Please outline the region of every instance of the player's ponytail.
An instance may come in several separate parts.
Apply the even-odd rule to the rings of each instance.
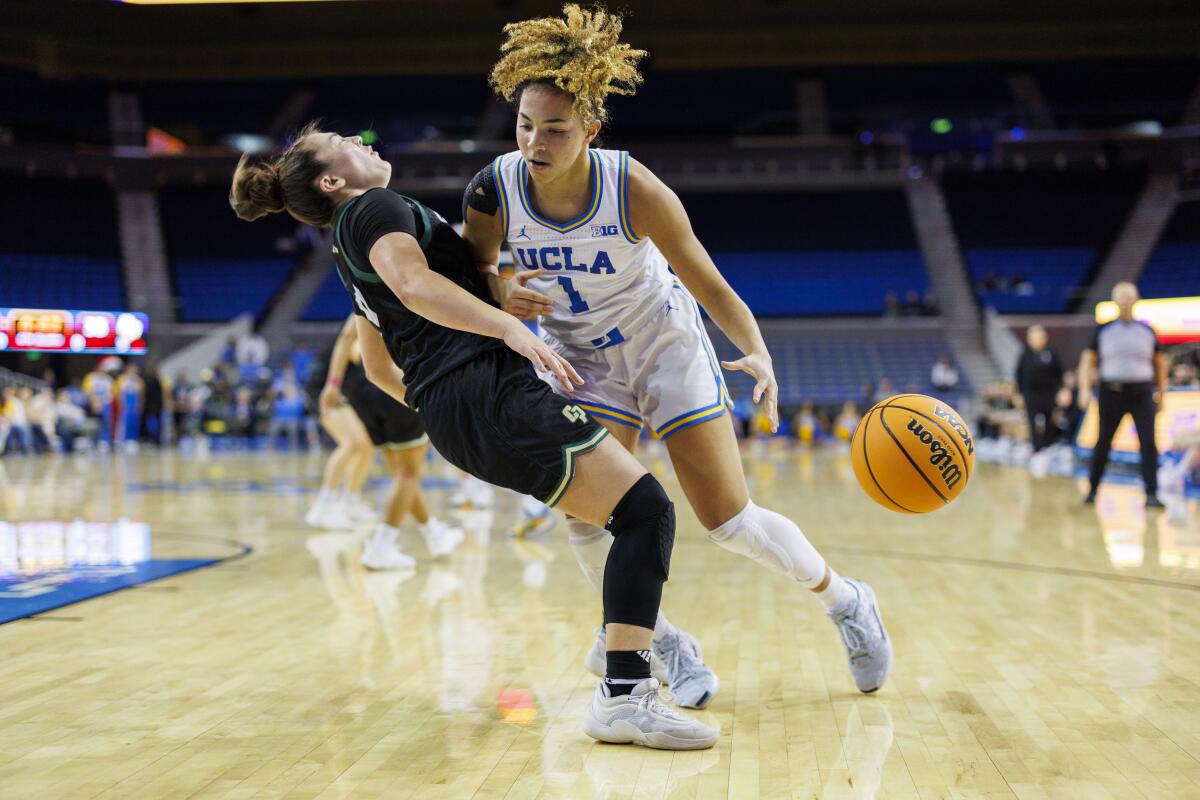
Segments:
[[[305,137],[321,131],[316,121],[305,126],[297,135],[292,145],[275,159],[252,163],[249,155],[242,155],[235,171],[229,196],[230,205],[241,220],[254,221],[268,214],[286,211],[296,220],[315,227],[329,227],[336,206],[331,196],[317,188],[317,181],[328,165],[318,160],[311,149],[305,145]]]
[[[254,221],[268,214],[281,212],[286,208],[286,199],[277,168],[273,162],[261,163],[250,163],[248,154],[243,154],[235,171],[229,199],[230,203],[238,217],[247,221]]]

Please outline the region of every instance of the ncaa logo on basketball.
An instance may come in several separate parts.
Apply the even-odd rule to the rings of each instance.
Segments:
[[[969,454],[974,453],[972,436],[964,424],[955,415],[952,411],[945,409],[940,406],[934,406],[934,412],[935,416],[944,421],[959,435],[966,447]]]
[[[617,225],[594,225],[590,227],[592,238],[596,238],[616,235],[618,231]]]

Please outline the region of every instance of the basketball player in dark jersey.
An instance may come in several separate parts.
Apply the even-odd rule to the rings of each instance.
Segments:
[[[429,512],[420,485],[429,439],[416,412],[397,401],[366,378],[358,351],[356,317],[352,314],[339,335],[331,356],[326,382],[318,401],[323,412],[347,401],[364,426],[373,446],[379,450],[392,477],[392,483],[383,518],[364,547],[361,563],[369,569],[409,569],[416,563],[398,546],[399,526],[406,515],[411,512],[420,529],[430,554],[436,557],[450,554],[464,538],[462,530],[444,523]]]
[[[552,372],[564,388],[582,383],[574,369],[519,321],[497,307],[467,245],[439,215],[417,202],[387,189],[392,167],[358,137],[345,137],[308,125],[285,152],[267,163],[238,162],[229,199],[238,217],[250,221],[285,209],[294,219],[318,227],[333,227],[336,268],[353,301],[364,365],[371,381],[418,412],[433,444],[452,463],[483,480],[533,496],[576,517],[608,528],[614,536],[602,592],[606,627],[606,674],[585,714],[584,731],[602,741],[640,744],[663,749],[702,749],[714,745],[718,732],[662,704],[649,664],[650,643],[669,566],[675,526],[673,507],[659,482],[586,413],[540,380],[532,367]]]

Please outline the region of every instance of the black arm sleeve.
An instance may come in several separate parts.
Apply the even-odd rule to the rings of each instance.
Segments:
[[[499,207],[498,191],[495,185],[493,165],[489,164],[477,173],[472,179],[464,192],[462,208],[462,217],[466,220],[468,207],[490,216],[495,216]]]
[[[367,265],[371,249],[378,240],[389,233],[400,232],[419,237],[418,225],[410,205],[396,193],[386,189],[373,189],[364,194],[350,214],[348,231],[349,245],[362,258],[354,260],[361,265]]]

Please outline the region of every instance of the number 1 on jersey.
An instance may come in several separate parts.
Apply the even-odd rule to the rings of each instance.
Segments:
[[[570,278],[566,277],[558,277],[557,280],[564,290],[571,302],[570,307],[571,312],[576,314],[585,312],[589,310],[589,306],[575,289]]]

